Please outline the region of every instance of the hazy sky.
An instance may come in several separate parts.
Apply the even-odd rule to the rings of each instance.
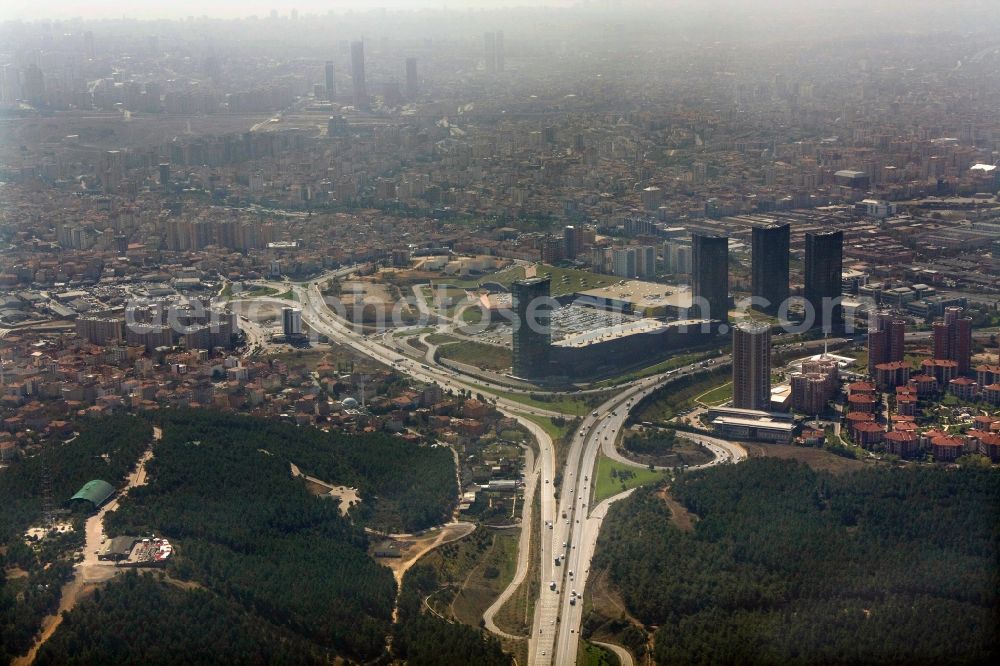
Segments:
[[[999,0],[843,0],[217,0],[0,0],[0,19],[114,19],[122,17],[140,19],[170,19],[205,16],[216,18],[236,18],[254,15],[265,18],[273,8],[282,16],[287,16],[293,8],[301,14],[373,10],[381,8],[390,10],[407,9],[495,9],[503,7],[572,7],[582,5],[604,8],[620,8],[654,13],[682,11],[706,17],[721,16],[734,9],[754,15],[784,18],[789,15],[810,16],[815,12],[824,16],[833,14],[861,21],[866,13],[884,16],[911,16],[928,12],[939,18],[975,17],[977,12],[982,20],[993,18]]]
[[[493,8],[505,6],[568,6],[576,4],[576,0],[298,0],[291,2],[284,0],[165,0],[160,1],[140,0],[35,0],[1,0],[0,5],[0,17],[28,19],[37,18],[119,18],[123,16],[131,18],[177,18],[206,15],[211,17],[232,18],[252,15],[267,16],[273,8],[286,17],[293,8],[301,14],[312,13],[341,12],[349,10],[443,8],[454,9],[477,8]]]

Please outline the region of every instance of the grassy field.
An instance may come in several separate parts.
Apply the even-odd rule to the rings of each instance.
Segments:
[[[471,341],[462,341],[451,344],[447,344],[439,348],[438,355],[442,358],[449,359],[486,370],[501,371],[509,369],[512,363],[512,353],[510,349]]]
[[[296,301],[298,300],[295,293],[291,288],[285,292],[276,295],[277,298]]]
[[[456,581],[460,586],[449,608],[451,615],[461,622],[474,627],[478,625],[483,613],[512,579],[516,568],[518,540],[518,530],[506,530],[492,534],[492,542],[479,560],[467,574],[463,580]]]
[[[696,401],[709,406],[718,406],[732,399],[733,395],[733,385],[731,381],[714,388],[697,397]]]
[[[433,345],[440,345],[458,342],[459,339],[449,335],[440,333],[432,333],[426,337],[427,342]]]
[[[614,495],[629,489],[657,482],[664,478],[665,473],[661,471],[651,471],[647,469],[619,463],[601,455],[598,459],[595,467],[594,504]]]

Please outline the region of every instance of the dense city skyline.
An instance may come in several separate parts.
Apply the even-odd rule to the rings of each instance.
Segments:
[[[0,503],[0,664],[369,663],[551,666],[710,663],[996,663],[998,656],[1000,473],[1000,14],[989,0],[525,0],[475,0],[125,3],[12,2],[0,6]]]

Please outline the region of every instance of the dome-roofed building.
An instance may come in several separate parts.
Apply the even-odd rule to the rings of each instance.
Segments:
[[[77,491],[68,501],[68,503],[82,502],[89,503],[94,510],[98,508],[103,504],[114,494],[115,490],[113,486],[107,482],[99,479],[95,479],[88,482]]]

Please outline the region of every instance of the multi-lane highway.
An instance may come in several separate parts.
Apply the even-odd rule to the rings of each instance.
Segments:
[[[612,449],[631,409],[647,396],[672,378],[673,373],[666,373],[635,382],[597,408],[581,422],[568,451],[559,492],[559,509],[555,523],[545,523],[542,532],[541,596],[537,604],[529,655],[530,664],[576,664],[584,587],[601,522],[611,502],[628,495],[624,493],[600,503],[596,508],[588,506],[592,492],[594,464],[603,446]],[[696,435],[696,439],[710,445],[717,456],[709,465],[741,460],[747,455],[741,447],[722,440]],[[695,365],[675,371],[681,374],[696,371]],[[542,494],[551,493],[543,482]],[[556,565],[556,556],[560,556],[560,563]],[[545,550],[550,551],[550,557],[545,556]]]
[[[497,408],[515,418],[534,435],[539,446],[536,479],[529,479],[530,490],[540,495],[541,540],[539,548],[541,589],[536,605],[529,645],[529,664],[575,664],[581,618],[583,593],[601,522],[612,502],[628,495],[624,493],[603,501],[596,507],[589,507],[596,459],[603,447],[606,454],[619,458],[613,447],[631,409],[652,392],[670,380],[700,370],[700,364],[692,364],[686,367],[637,380],[618,387],[619,392],[583,419],[570,444],[558,489],[556,476],[554,443],[543,429],[526,414],[555,414],[498,396]],[[510,391],[510,387],[485,385],[480,379],[470,380],[451,370],[442,369],[430,362],[423,363],[404,357],[380,336],[369,337],[357,332],[328,308],[316,281],[306,286],[282,283],[292,290],[301,308],[303,322],[312,329],[421,381],[480,392]],[[741,460],[746,454],[741,448],[726,441],[699,435],[695,437],[717,454],[712,464]],[[354,271],[351,266],[324,277],[340,277]],[[522,553],[517,571],[526,571],[526,553]],[[288,300],[265,297],[260,299],[288,306]],[[530,532],[530,525],[524,523],[523,529]],[[515,587],[517,576],[508,591]]]

